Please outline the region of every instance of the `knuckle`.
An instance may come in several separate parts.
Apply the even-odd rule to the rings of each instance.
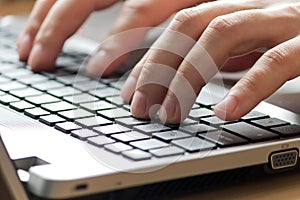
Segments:
[[[187,8],[178,12],[174,17],[172,22],[170,26],[171,29],[179,29],[181,26],[185,26],[192,23],[194,20],[196,16],[196,12],[191,8]]]
[[[209,28],[213,33],[222,34],[223,34],[231,30],[234,25],[227,17],[223,16],[218,16],[212,20],[208,26],[208,30]]]
[[[139,16],[148,16],[148,15],[151,11],[153,7],[153,2],[150,0],[145,0],[139,1],[129,0],[124,2],[124,9],[126,9],[130,11],[132,13],[134,13]]]
[[[275,48],[268,51],[264,54],[264,59],[269,63],[270,63],[274,64],[278,66],[282,66],[282,65],[286,64],[287,60],[286,58],[287,58],[288,53],[286,49],[282,48]]]

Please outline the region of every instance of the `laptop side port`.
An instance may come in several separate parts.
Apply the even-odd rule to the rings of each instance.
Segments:
[[[289,150],[280,151],[271,153],[269,159],[271,169],[275,170],[279,170],[288,168],[292,168],[296,166],[298,163],[299,153],[297,149],[287,149]]]

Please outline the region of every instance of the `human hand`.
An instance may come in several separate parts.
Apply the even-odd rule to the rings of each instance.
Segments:
[[[178,123],[186,117],[201,89],[216,72],[224,66],[230,70],[229,64],[233,64],[235,69],[251,67],[247,74],[232,88],[226,96],[214,109],[217,116],[225,120],[234,120],[240,118],[252,109],[259,103],[274,92],[287,81],[300,75],[300,5],[299,1],[271,0],[266,1],[256,0],[226,0],[207,3],[180,11],[175,17],[168,28],[143,58],[135,67],[129,76],[121,93],[123,98],[127,101],[132,101],[131,106],[133,115],[139,118],[149,118],[153,113],[153,106],[158,104],[162,106],[159,113],[162,120],[168,123]],[[247,62],[246,66],[233,60],[226,59],[243,55],[243,59],[237,59]],[[259,48],[269,49],[264,53],[252,52]]]
[[[24,32],[18,38],[17,44],[20,60],[24,61],[28,61],[29,66],[35,71],[50,70],[54,67],[55,61],[61,50],[66,39],[75,33],[76,31],[83,23],[93,11],[106,8],[119,1],[117,0],[90,0],[86,1],[72,0],[64,0],[60,1],[54,0],[38,0],[35,5],[31,14],[29,20]],[[117,34],[129,30],[141,27],[152,27],[158,25],[175,12],[181,9],[195,4],[201,2],[201,0],[187,0],[183,1],[171,0],[127,0],[124,4],[119,16],[112,27],[110,35]],[[101,45],[98,51],[90,61],[87,68],[88,72],[93,75],[107,75],[113,72],[120,64],[126,60],[129,54],[123,55],[113,62],[107,61],[110,57],[115,57],[114,55],[121,55],[120,49],[129,46],[137,46],[142,40],[146,32],[144,31],[124,40],[120,37],[118,41],[113,41],[109,40]],[[109,66],[105,65],[109,62]]]

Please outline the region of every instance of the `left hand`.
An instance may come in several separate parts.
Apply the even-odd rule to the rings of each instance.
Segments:
[[[160,112],[160,117],[168,123],[179,123],[187,116],[197,96],[205,84],[216,72],[214,68],[221,69],[229,58],[240,56],[250,53],[247,57],[252,68],[248,72],[229,92],[226,96],[215,108],[215,114],[225,120],[235,120],[246,114],[260,102],[273,93],[287,81],[300,75],[300,2],[293,0],[289,1],[283,0],[224,0],[204,4],[180,11],[175,17],[165,32],[132,71],[122,91],[122,97],[127,101],[132,101],[131,107],[133,115],[139,118],[151,118],[151,110],[153,105],[160,104],[165,112]],[[194,43],[184,43],[178,39],[178,34],[170,33],[178,33],[197,42]],[[269,49],[261,56],[251,52],[263,47]],[[180,56],[172,51],[177,46]],[[234,66],[238,69],[246,67],[241,62],[240,67]],[[167,88],[155,83],[163,83]]]

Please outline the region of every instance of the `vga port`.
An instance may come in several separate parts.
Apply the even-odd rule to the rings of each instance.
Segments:
[[[287,150],[278,152],[273,152],[270,156],[270,161],[272,169],[276,170],[279,169],[287,168],[296,166],[298,159],[298,154],[299,154],[297,150],[295,149],[289,149],[291,150]]]

